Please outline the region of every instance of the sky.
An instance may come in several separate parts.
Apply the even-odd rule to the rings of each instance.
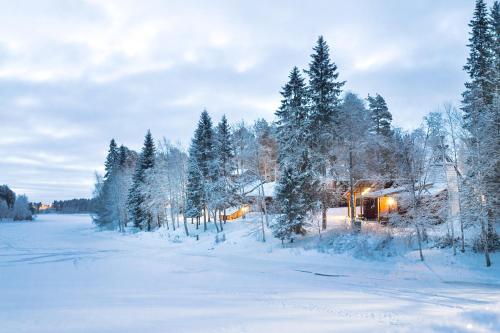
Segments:
[[[140,149],[145,132],[150,128],[156,140],[164,137],[187,147],[201,111],[206,108],[216,123],[224,113],[233,124],[242,120],[250,124],[259,117],[272,121],[280,100],[280,92],[293,65],[305,69],[318,36],[323,35],[330,46],[331,56],[338,67],[341,80],[346,80],[345,90],[353,91],[364,98],[369,94],[379,93],[385,98],[394,117],[393,125],[409,129],[417,127],[425,114],[436,109],[445,102],[459,103],[466,76],[462,69],[467,56],[468,23],[472,15],[474,4],[471,0],[430,0],[408,1],[391,0],[315,1],[212,1],[44,0],[22,1],[0,0],[0,184],[9,184],[18,194],[25,193],[33,201],[49,201],[91,196],[95,171],[101,172],[110,138],[133,149]]]

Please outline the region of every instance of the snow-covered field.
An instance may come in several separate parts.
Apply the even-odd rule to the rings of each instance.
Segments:
[[[256,221],[249,220],[225,225],[226,242],[215,243],[213,233],[201,233],[200,240],[170,237],[166,230],[150,233],[123,234],[96,231],[89,217],[84,215],[40,215],[35,222],[0,222],[0,333],[41,332],[121,332],[308,332],[499,332],[500,325],[500,255],[493,255],[494,268],[485,269],[479,255],[469,254],[452,257],[447,250],[426,250],[426,263],[420,263],[414,253],[383,259],[355,259],[351,254],[328,254],[302,248],[299,242],[294,248],[281,248],[279,241],[268,239],[267,243],[257,242]]]

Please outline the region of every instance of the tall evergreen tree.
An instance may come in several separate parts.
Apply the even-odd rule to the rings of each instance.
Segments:
[[[198,126],[195,132],[195,136],[196,148],[195,153],[200,171],[207,182],[213,175],[214,151],[214,134],[212,122],[208,113],[205,109],[201,114]]]
[[[281,104],[279,108],[275,113],[277,117],[277,136],[279,153],[278,154],[278,162],[283,169],[290,163],[294,161],[301,155],[301,151],[308,148],[306,140],[308,112],[307,105],[307,88],[298,68],[294,67],[289,75],[289,80],[283,88],[281,92],[282,98]]]
[[[205,109],[201,114],[190,149],[190,162],[195,164],[201,175],[201,181],[203,192],[201,199],[202,206],[204,210],[204,230],[207,230],[206,219],[211,197],[210,191],[212,186],[212,183],[217,176],[217,169],[215,164],[214,145],[214,132],[211,119],[207,111]],[[210,220],[210,215],[208,215],[208,219]]]
[[[298,163],[298,169],[291,166],[286,166],[282,172],[282,176],[280,177],[276,191],[276,201],[279,207],[281,213],[275,223],[271,226],[273,230],[273,235],[283,241],[289,239],[293,241],[293,234],[304,234],[308,225],[307,221],[311,211],[313,211],[315,203],[315,192],[318,184],[313,175],[310,168],[307,153],[304,151]]]
[[[340,100],[341,89],[345,82],[337,80],[339,75],[336,64],[330,58],[328,46],[322,35],[320,36],[315,47],[309,64],[309,68],[306,72],[309,77],[308,95],[309,101],[308,129],[307,133],[311,162],[311,167],[315,172],[316,177],[321,180],[319,187],[322,215],[322,228],[326,230],[326,222],[327,210],[331,203],[331,197],[328,190],[329,177],[331,174],[331,170],[336,158],[333,149],[335,140],[338,136],[338,128],[339,122],[338,115]]]
[[[463,95],[464,99],[464,104],[472,104],[475,97],[470,95],[474,89],[484,101],[486,105],[491,104],[493,99],[493,56],[492,47],[494,44],[493,36],[486,4],[484,0],[477,0],[474,13],[473,18],[469,24],[471,30],[468,47],[469,47],[469,54],[464,70],[468,73],[471,80],[465,84],[466,90]],[[466,125],[471,122],[473,117],[471,114],[473,111],[466,107],[464,108]]]
[[[389,111],[386,103],[384,99],[381,95],[377,94],[375,97],[368,95],[367,99],[369,104],[369,108],[371,121],[370,132],[377,135],[383,135],[389,137],[391,133],[391,129],[392,115]]]
[[[145,175],[146,171],[153,168],[155,163],[155,150],[156,150],[151,132],[148,130],[147,134],[146,134],[143,147],[137,163],[135,173],[133,177],[133,183],[130,189],[128,201],[129,205],[130,214],[135,226],[142,229],[146,227],[150,228],[152,216],[151,216],[142,208],[145,200],[144,190],[143,188],[145,181]]]
[[[234,170],[234,151],[231,138],[231,133],[229,125],[227,119],[224,114],[222,118],[218,125],[215,137],[214,148],[214,153],[216,160],[217,165],[217,169],[219,176],[225,177],[229,177]]]
[[[202,175],[198,167],[197,161],[193,153],[191,151],[188,161],[187,173],[186,196],[185,194],[186,201],[185,205],[186,205],[185,211],[186,217],[194,218],[198,218],[202,215],[203,205],[203,199],[204,195]]]
[[[236,195],[236,187],[232,179],[232,176],[236,168],[234,157],[234,149],[232,141],[231,132],[226,116],[224,115],[217,127],[215,138],[214,152],[217,171],[217,176],[216,178],[219,198],[217,206],[221,209],[225,209],[235,202]]]
[[[95,224],[102,228],[113,228],[113,224],[115,217],[112,205],[113,195],[113,189],[111,185],[113,177],[117,170],[119,165],[119,153],[116,142],[113,138],[110,142],[108,153],[105,160],[105,174],[99,189],[95,194],[96,200],[96,212],[93,218]]]
[[[493,39],[493,46],[494,68],[495,76],[494,80],[495,86],[495,94],[498,98],[498,94],[500,94],[500,1],[495,1],[492,7],[491,12],[491,24]]]
[[[233,178],[236,167],[234,156],[234,150],[231,132],[226,116],[224,115],[216,128],[214,135],[214,170],[210,185],[210,190],[208,194],[209,201],[211,206],[215,211],[214,218],[216,223],[217,215],[217,210],[222,211],[225,217],[225,210],[231,206],[237,204],[237,187]],[[222,221],[220,221],[220,230],[223,230]]]
[[[464,113],[464,127],[468,133],[466,140],[468,151],[466,162],[467,168],[467,179],[463,188],[469,202],[477,202],[474,211],[471,215],[474,222],[479,221],[482,230],[481,241],[485,256],[486,266],[491,265],[489,253],[492,247],[500,246],[494,224],[499,211],[495,204],[498,200],[499,173],[498,166],[498,134],[499,130],[497,102],[498,98],[494,83],[496,75],[495,71],[494,42],[494,25],[490,20],[484,0],[477,0],[473,17],[469,25],[471,29],[469,43],[469,56],[464,67],[470,79],[465,85],[466,89],[463,94],[462,109]]]
[[[105,178],[107,178],[112,171],[112,169],[116,166],[119,159],[119,152],[117,146],[117,145],[114,139],[111,139],[108,152],[105,163]]]
[[[330,59],[329,48],[322,35],[317,40],[317,45],[313,48],[314,53],[311,56],[311,61],[309,64],[309,69],[305,71],[309,77],[309,84],[308,91],[310,102],[310,107],[308,123],[309,127],[308,135],[309,139],[309,147],[313,153],[313,164],[318,171],[325,177],[327,173],[328,163],[333,158],[331,149],[335,136],[334,132],[340,100],[341,89],[345,82],[336,80],[339,75],[336,64]]]

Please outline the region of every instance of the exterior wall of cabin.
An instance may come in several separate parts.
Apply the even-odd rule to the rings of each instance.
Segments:
[[[383,217],[388,217],[389,214],[397,211],[397,202],[391,197],[379,197],[378,199],[377,197],[378,203],[378,209],[379,207],[378,217],[379,219]]]

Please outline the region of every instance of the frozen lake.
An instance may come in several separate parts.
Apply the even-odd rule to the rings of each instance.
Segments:
[[[488,271],[477,258],[464,256],[462,261],[431,252],[426,253],[428,260],[424,265],[413,256],[374,261],[354,259],[347,255],[329,255],[297,248],[282,249],[276,240],[263,244],[257,241],[253,231],[255,224],[250,221],[228,224],[226,230],[227,242],[215,244],[213,234],[203,234],[198,242],[193,239],[170,240],[166,230],[153,233],[121,234],[114,232],[97,232],[87,215],[42,215],[34,222],[11,223],[0,222],[0,333],[109,332],[298,332],[500,332],[500,296],[499,255],[494,255],[494,267]]]

